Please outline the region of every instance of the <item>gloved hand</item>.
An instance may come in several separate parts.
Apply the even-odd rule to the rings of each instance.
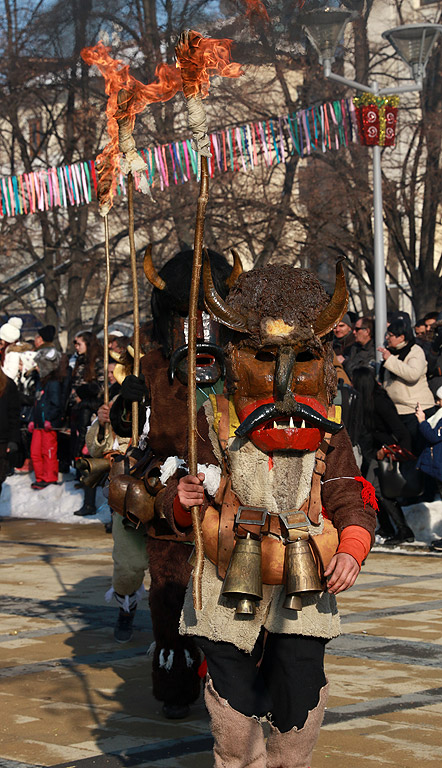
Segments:
[[[142,373],[138,377],[130,373],[124,380],[121,386],[121,395],[124,400],[142,402],[147,395],[147,390],[145,382],[145,378]]]
[[[46,420],[44,422],[44,429],[45,431],[49,431],[52,430],[52,425],[50,421]]]
[[[28,424],[28,431],[32,434],[35,428],[35,425],[33,421],[30,421]]]

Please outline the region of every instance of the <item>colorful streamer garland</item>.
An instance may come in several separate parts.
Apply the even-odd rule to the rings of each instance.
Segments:
[[[253,171],[262,160],[268,168],[275,163],[283,163],[295,154],[303,158],[315,151],[325,152],[360,141],[356,111],[352,99],[342,99],[266,120],[243,124],[213,132],[210,136],[212,156],[209,160],[209,171],[212,178],[216,172]],[[75,205],[88,204],[96,199],[97,177],[95,161],[80,161],[76,163],[8,177],[0,178],[0,216],[13,216]],[[140,151],[148,167],[146,174],[150,186],[154,188],[157,182],[161,190],[173,184],[185,183],[198,175],[197,157],[189,139],[185,139],[145,149]],[[121,172],[115,182],[115,190],[118,195],[125,194],[126,190],[124,177]],[[137,189],[141,178],[135,173],[135,182]]]

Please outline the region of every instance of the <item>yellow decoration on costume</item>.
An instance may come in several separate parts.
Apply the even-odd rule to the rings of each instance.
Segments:
[[[289,335],[293,331],[294,327],[287,324],[280,318],[275,319],[273,318],[268,318],[264,323],[264,327],[266,334],[270,337],[284,337]]]
[[[240,423],[238,416],[237,416],[232,397],[229,397],[229,439],[235,437],[235,430],[239,427]],[[217,435],[219,431],[219,424],[221,417],[221,412],[218,410],[217,405],[216,394],[210,394],[209,397],[213,410],[214,414],[214,422],[213,427]]]

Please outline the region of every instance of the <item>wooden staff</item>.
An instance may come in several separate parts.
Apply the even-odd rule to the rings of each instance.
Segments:
[[[105,257],[106,269],[106,277],[104,297],[104,320],[103,324],[104,336],[103,342],[104,346],[103,366],[104,370],[104,404],[109,406],[109,370],[108,366],[109,348],[109,308],[110,286],[111,279],[110,268],[109,227],[108,215],[111,205],[111,186],[113,178],[110,165],[105,163],[99,170],[99,178],[97,192],[100,214],[103,218],[104,226]],[[110,427],[110,423],[105,423],[105,437],[109,435]]]
[[[201,157],[201,175],[200,190],[198,198],[194,241],[193,264],[189,302],[188,329],[188,391],[187,396],[188,418],[188,455],[189,471],[191,475],[197,476],[197,416],[196,393],[196,354],[197,320],[199,289],[201,273],[205,212],[208,200],[209,178],[207,157]],[[199,505],[191,508],[192,523],[195,539],[195,561],[193,581],[193,598],[195,610],[202,610],[202,576],[204,564],[204,550],[201,526]]]
[[[134,220],[134,203],[133,199],[134,189],[134,180],[132,170],[128,170],[127,177],[128,223],[133,299],[133,312],[134,334],[133,340],[134,356],[133,374],[138,377],[140,369],[139,310],[138,285],[137,277]],[[120,89],[117,99],[119,108],[115,116],[119,127],[119,145],[120,151],[126,154],[134,150],[135,143],[132,136],[131,120],[128,111],[132,97],[130,93],[124,89]],[[138,401],[133,401],[132,406],[132,445],[137,446],[139,437],[138,422]],[[118,113],[122,113],[121,118]]]
[[[193,147],[199,153],[201,176],[200,190],[197,205],[193,258],[193,264],[189,302],[188,329],[188,388],[187,397],[188,419],[188,461],[190,474],[196,476],[197,472],[197,417],[196,394],[196,336],[199,289],[201,272],[205,214],[208,199],[209,179],[207,158],[210,154],[210,141],[208,137],[205,112],[198,86],[192,79],[191,71],[182,65],[181,70],[184,94],[187,101],[189,126],[193,134]],[[192,506],[191,511],[192,523],[195,541],[195,561],[193,577],[193,601],[195,610],[202,610],[202,577],[204,565],[204,550],[199,506]],[[200,37],[197,33],[187,31],[182,33],[176,49],[177,60],[182,64],[179,55],[184,54],[188,61],[193,36]]]

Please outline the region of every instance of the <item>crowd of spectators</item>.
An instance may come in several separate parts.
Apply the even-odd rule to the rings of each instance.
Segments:
[[[376,363],[374,319],[367,316],[359,317],[346,314],[334,330],[333,344],[338,372],[342,368],[348,379],[339,381],[339,394],[343,409],[343,418],[353,443],[356,456],[361,467],[361,474],[374,485],[379,503],[379,516],[378,539],[392,546],[415,540],[413,532],[406,522],[402,507],[417,500],[433,501],[442,488],[442,314],[434,311],[417,320],[413,328],[409,315],[405,312],[392,313],[389,317],[383,346],[378,348],[381,364]],[[442,551],[442,539],[432,543],[433,549]],[[351,407],[345,407],[351,401]]]
[[[338,392],[335,403],[342,406],[342,416],[353,444],[362,475],[374,485],[379,503],[379,519],[378,538],[391,546],[414,540],[414,535],[406,521],[401,507],[416,500],[432,501],[442,490],[442,314],[434,311],[417,320],[413,328],[408,313],[398,311],[390,316],[383,346],[378,349],[381,365],[376,362],[374,319],[366,315],[359,317],[347,313],[334,329],[333,347],[338,380]],[[13,317],[0,327],[0,487],[8,473],[14,470],[36,473],[30,488],[37,491],[59,481],[60,473],[69,471],[79,457],[87,455],[86,433],[92,421],[103,406],[104,369],[102,344],[94,333],[84,330],[75,335],[72,355],[60,352],[52,324],[42,327],[32,340],[21,339],[22,319]],[[126,352],[130,339],[118,331],[109,336],[109,364],[110,384],[114,383],[112,372],[116,359]],[[74,515],[90,515],[96,512],[95,495],[97,489],[84,487],[84,504]],[[433,548],[442,550],[442,541],[433,542]]]
[[[35,477],[30,486],[33,491],[38,491],[52,484],[57,484],[62,473],[69,472],[79,457],[87,455],[86,432],[103,401],[104,376],[103,347],[96,335],[89,331],[81,331],[74,337],[72,354],[62,353],[57,342],[55,326],[51,325],[40,327],[32,340],[21,339],[22,319],[12,316],[0,329],[0,488],[6,477],[13,472],[34,473]],[[115,357],[125,352],[130,339],[116,330],[109,339],[109,383],[113,384],[112,370],[115,365]],[[84,488],[84,505],[74,515],[91,515],[96,513],[95,497],[96,488]]]

